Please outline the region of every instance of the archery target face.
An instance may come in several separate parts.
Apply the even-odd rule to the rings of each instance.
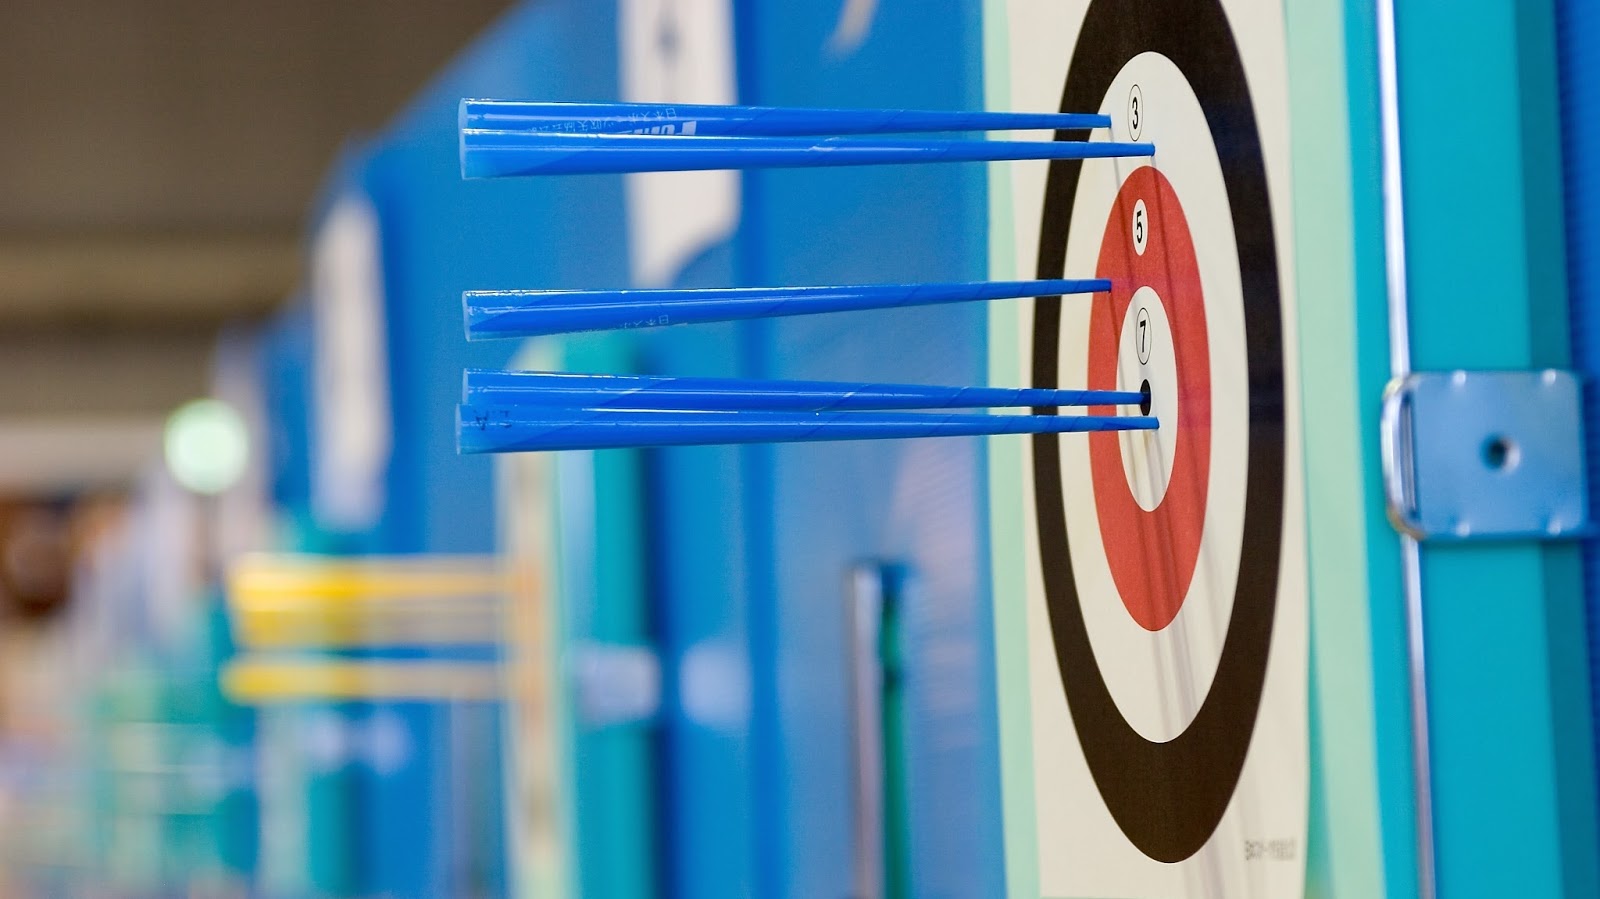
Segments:
[[[1102,439],[1056,441],[1063,495],[1092,497],[1092,501],[1062,503],[1077,588],[1082,595],[1116,596],[1121,603],[1081,602],[1089,637],[1112,696],[1134,729],[1149,741],[1169,741],[1187,729],[1213,681],[1231,611],[1242,541],[1245,468],[1248,463],[1248,379],[1242,354],[1211,351],[1245,343],[1237,254],[1221,174],[1199,106],[1181,75],[1166,57],[1148,52],[1132,59],[1113,82],[1107,101],[1138,88],[1163,102],[1158,113],[1146,112],[1142,130],[1158,147],[1184,139],[1195,152],[1177,155],[1178,165],[1120,159],[1082,172],[1075,206],[1107,210],[1105,227],[1073,227],[1066,236],[1066,271],[1092,271],[1113,281],[1113,292],[1062,302],[1055,350],[1060,384],[1087,379],[1087,386],[1139,390],[1148,382],[1159,430],[1096,435]],[[1143,231],[1148,245],[1140,255],[1136,231]],[[1180,196],[1195,208],[1192,222]]]
[[[1008,5],[1010,109],[1100,110],[1114,121],[1089,139],[1151,141],[1154,158],[1061,162],[1010,173],[1018,269],[1042,277],[1109,277],[1110,293],[1039,300],[1021,322],[1022,376],[1038,387],[1147,390],[1156,431],[1034,437],[1025,463],[1030,709],[1039,886],[1045,896],[1294,896],[1303,893],[1308,778],[1306,604],[1295,366],[1283,28],[1280,5],[1260,0],[1096,0],[1085,7],[1053,1]]]

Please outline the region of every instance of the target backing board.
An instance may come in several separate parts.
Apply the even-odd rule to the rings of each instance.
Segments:
[[[1283,13],[1278,0],[996,0],[986,10],[986,72],[991,109],[1105,112],[1114,124],[1089,139],[1153,142],[1154,158],[1023,163],[993,167],[990,266],[995,277],[1109,277],[1109,293],[994,305],[990,332],[992,379],[997,384],[1144,390],[1159,430],[994,441],[991,450],[996,613],[1009,881],[1013,895],[1060,897],[1287,897],[1303,895],[1309,782],[1307,604],[1289,184],[1288,86]]]

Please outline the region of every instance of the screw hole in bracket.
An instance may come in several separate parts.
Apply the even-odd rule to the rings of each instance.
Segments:
[[[1515,469],[1520,461],[1521,450],[1516,441],[1504,435],[1494,434],[1485,440],[1481,449],[1481,455],[1485,466],[1494,471],[1507,472]]]

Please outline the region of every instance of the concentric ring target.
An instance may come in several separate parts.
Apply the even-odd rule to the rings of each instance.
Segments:
[[[1044,589],[1059,672],[1077,737],[1096,786],[1114,820],[1132,844],[1152,859],[1176,863],[1198,852],[1219,824],[1240,779],[1261,703],[1277,603],[1285,508],[1285,366],[1278,258],[1262,148],[1246,76],[1233,34],[1219,0],[1092,0],[1069,68],[1060,108],[1065,111],[1099,108],[1120,71],[1140,53],[1160,53],[1183,74],[1199,103],[1218,154],[1239,262],[1248,386],[1247,468],[1244,479],[1242,551],[1215,675],[1189,726],[1169,741],[1144,737],[1121,712],[1096,658],[1069,547],[1065,503],[1087,498],[1065,495],[1059,437],[1045,434],[1032,439],[1035,498]],[[1072,222],[1083,162],[1053,162],[1046,185],[1038,263],[1039,278],[1062,276],[1071,227],[1104,229],[1104,220]],[[1060,372],[1061,299],[1049,298],[1036,303],[1032,350],[1032,383],[1051,387],[1080,380],[1080,371]],[[1153,631],[1177,613],[1172,602],[1140,622]],[[1155,164],[1184,148],[1158,144]],[[1181,501],[1169,493],[1161,503]]]

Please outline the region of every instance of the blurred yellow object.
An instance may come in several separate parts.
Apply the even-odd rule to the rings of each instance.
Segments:
[[[508,581],[495,558],[484,556],[352,557],[293,554],[243,556],[229,568],[227,599],[236,640],[245,648],[284,650],[358,646],[452,646],[499,643]],[[247,653],[224,667],[220,681],[226,696],[243,704],[356,700],[476,701],[498,700],[504,695],[503,674],[499,663],[428,660],[355,660],[320,657],[288,657]]]
[[[380,644],[423,646],[500,643],[502,606],[499,602],[467,601],[458,603],[390,603],[355,606],[288,607],[270,608],[234,607],[233,623],[235,638],[242,646],[254,648],[332,647]]]
[[[254,705],[301,702],[371,700],[414,701],[486,701],[503,699],[504,689],[500,664],[490,662],[416,661],[286,660],[245,656],[224,666],[220,678],[223,691],[235,703]]]
[[[228,571],[228,600],[235,636],[240,645],[252,648],[303,648],[376,645],[447,645],[500,643],[507,579],[493,557],[371,557],[363,558],[293,555],[254,555],[241,558]]]
[[[304,554],[253,554],[240,557],[228,570],[228,592],[230,603],[261,601],[314,602],[444,599],[473,596],[501,596],[508,584],[497,560],[491,556],[400,556],[378,557],[323,556]]]

